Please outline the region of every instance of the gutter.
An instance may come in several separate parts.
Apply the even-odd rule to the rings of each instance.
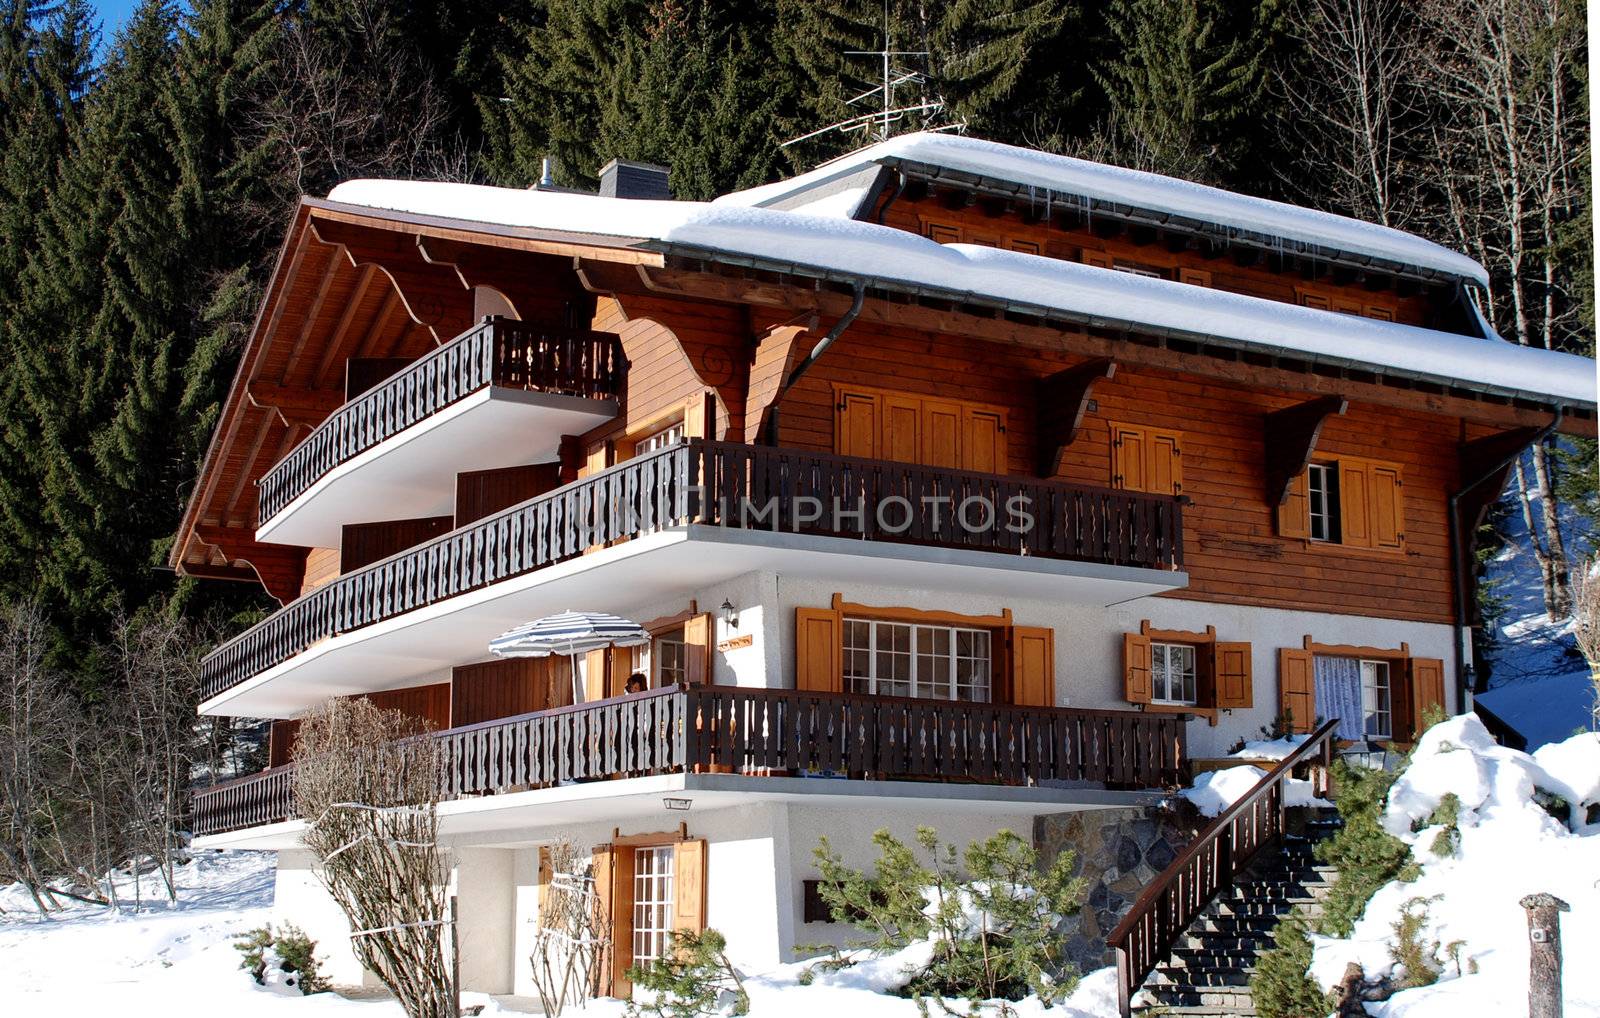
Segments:
[[[1467,579],[1461,567],[1463,542],[1468,536],[1462,534],[1458,518],[1458,508],[1461,498],[1519,458],[1524,450],[1543,441],[1558,429],[1564,418],[1564,409],[1558,405],[1549,424],[1543,428],[1525,445],[1502,459],[1480,476],[1464,485],[1449,497],[1447,515],[1449,551],[1453,565],[1453,581],[1455,605],[1453,631],[1457,657],[1456,666],[1458,687],[1462,697],[1462,708],[1470,706],[1468,700],[1475,692],[1475,670],[1470,663],[1472,656],[1470,646],[1465,646],[1463,640],[1466,632],[1469,607],[1467,603]]]
[[[863,280],[858,279],[853,282],[853,297],[851,307],[834,324],[823,338],[787,378],[772,402],[764,440],[768,445],[775,446],[779,445],[779,419],[781,403],[788,392],[814,364],[827,349],[840,337],[859,315],[864,305],[866,287]]]

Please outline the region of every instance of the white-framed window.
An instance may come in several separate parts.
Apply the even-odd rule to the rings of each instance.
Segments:
[[[673,846],[638,847],[634,853],[632,936],[632,962],[641,967],[666,956],[671,946],[670,936],[674,921],[674,895],[673,878],[675,857]]]
[[[640,456],[666,447],[681,440],[685,437],[685,429],[682,420],[668,425],[653,433],[636,441],[634,448],[634,455]]]
[[[1197,700],[1196,650],[1194,646],[1186,644],[1152,643],[1152,702],[1194,706]]]
[[[1148,278],[1164,278],[1163,274],[1159,271],[1141,266],[1123,262],[1115,262],[1112,267],[1116,271]]]
[[[850,618],[844,619],[843,666],[845,680],[852,691],[871,694],[982,702],[991,701],[991,632],[984,629],[925,625]]]
[[[1328,542],[1337,541],[1337,527],[1336,468],[1329,464],[1312,463],[1307,468],[1307,482],[1309,513],[1309,535],[1312,540]]]
[[[658,688],[685,682],[687,677],[686,660],[686,648],[683,629],[679,628],[654,636],[651,645],[651,672],[654,686]]]
[[[1391,738],[1393,733],[1390,665],[1387,661],[1371,660],[1360,660],[1364,730],[1367,736],[1377,738]]]

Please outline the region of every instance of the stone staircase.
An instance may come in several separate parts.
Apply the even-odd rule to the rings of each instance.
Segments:
[[[1273,932],[1281,918],[1297,908],[1312,918],[1320,914],[1323,900],[1337,875],[1335,869],[1316,863],[1314,846],[1343,826],[1335,811],[1295,807],[1286,811],[1286,833],[1276,848],[1265,849],[1234,884],[1200,913],[1178,939],[1167,961],[1157,965],[1133,1000],[1133,1014],[1204,1016],[1255,1016],[1249,985],[1258,953],[1273,946]]]

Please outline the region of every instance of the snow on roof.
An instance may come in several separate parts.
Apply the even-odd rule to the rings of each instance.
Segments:
[[[953,299],[994,302],[1114,324],[1200,335],[1265,350],[1286,351],[1314,360],[1374,367],[1445,382],[1464,382],[1496,391],[1590,404],[1596,399],[1595,364],[1584,357],[1347,315],[1038,256],[971,245],[941,245],[915,234],[851,219],[729,204],[635,200],[449,183],[361,180],[337,186],[329,200],[360,206],[509,227],[539,228],[602,236],[636,238],[650,245],[713,258],[739,257],[798,272],[868,279],[875,285],[936,293]]]
[[[926,165],[1040,189],[1040,202],[1071,196],[1116,203],[1350,253],[1437,271],[1487,285],[1487,271],[1475,260],[1415,235],[1348,217],[1235,193],[1177,178],[945,133],[922,132],[898,136],[849,154],[793,178],[716,198],[717,203],[764,207],[858,170],[864,165],[900,161]]]

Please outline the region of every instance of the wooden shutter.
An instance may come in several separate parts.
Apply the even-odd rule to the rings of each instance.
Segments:
[[[927,236],[936,243],[942,244],[957,243],[960,239],[960,231],[958,227],[950,225],[937,223],[927,223],[925,227]]]
[[[607,686],[609,696],[620,696],[626,693],[627,680],[634,670],[634,648],[611,647],[607,652],[608,677]]]
[[[1407,663],[1407,683],[1410,706],[1410,723],[1404,736],[1396,725],[1395,738],[1413,742],[1420,734],[1425,713],[1431,706],[1443,710],[1445,701],[1444,678],[1444,662],[1440,659],[1410,658]],[[1398,694],[1391,687],[1391,704]]]
[[[1305,307],[1323,310],[1330,310],[1329,300],[1325,297],[1313,294],[1302,294],[1300,297],[1300,303]]]
[[[1303,470],[1289,482],[1287,496],[1277,508],[1278,533],[1281,537],[1306,539],[1310,539],[1309,485],[1307,472]]]
[[[1035,255],[1041,254],[1040,246],[1037,242],[1015,239],[1011,239],[1008,244],[1010,249],[1017,252]]]
[[[924,465],[955,469],[963,466],[963,451],[961,437],[963,426],[963,407],[959,404],[929,400],[923,402],[921,418],[922,445],[920,453],[916,460]]]
[[[603,470],[611,465],[612,447],[610,441],[602,441],[589,447],[587,451],[584,465],[580,476],[590,476]]]
[[[676,844],[674,854],[674,929],[689,932],[702,932],[706,926],[707,849],[705,839],[691,839]]]
[[[609,654],[607,649],[590,650],[585,656],[583,676],[586,702],[592,702],[606,698],[608,694],[607,665]]]
[[[1147,457],[1145,473],[1146,491],[1161,494],[1182,494],[1181,434],[1177,432],[1150,430],[1147,440]]]
[[[1394,320],[1393,313],[1388,309],[1380,306],[1370,305],[1366,308],[1366,316],[1377,320],[1390,321]]]
[[[1152,655],[1151,640],[1142,634],[1134,633],[1124,633],[1123,640],[1124,697],[1129,703],[1149,703],[1152,698]]]
[[[1146,491],[1147,438],[1143,430],[1120,425],[1111,425],[1111,487],[1136,491]]]
[[[1083,263],[1094,266],[1107,269],[1113,268],[1113,261],[1110,255],[1103,251],[1084,249],[1081,253]]]
[[[1003,474],[1009,471],[1007,441],[1004,417],[1000,412],[966,406],[962,411],[961,464],[965,469],[986,473]]]
[[[1215,679],[1215,706],[1219,709],[1235,709],[1250,708],[1253,704],[1253,685],[1251,644],[1244,642],[1219,642],[1213,645],[1213,672]]]
[[[799,607],[796,611],[796,689],[823,692],[842,692],[842,617],[840,611]]]
[[[1014,627],[1011,631],[1011,682],[1012,702],[1019,705],[1046,707],[1055,707],[1053,629],[1040,627]]]
[[[1179,281],[1186,284],[1208,287],[1212,286],[1212,277],[1209,271],[1185,268],[1179,268],[1177,275]]]
[[[1370,465],[1370,511],[1371,543],[1373,547],[1394,550],[1402,547],[1404,535],[1403,491],[1400,468],[1392,464],[1374,463]]]
[[[1293,732],[1310,733],[1314,727],[1316,715],[1314,684],[1314,658],[1310,651],[1282,647],[1279,651],[1279,672],[1280,714],[1290,717]]]
[[[625,973],[630,963],[631,927],[631,860],[630,856],[629,880],[624,881],[630,904],[620,916],[617,906],[617,853],[609,844],[593,848],[591,858],[595,892],[594,908],[603,928],[610,927],[612,932],[612,946],[608,969],[601,967],[599,978],[601,995],[625,996],[629,986]],[[623,937],[622,925],[625,921],[629,936]],[[617,987],[620,976],[621,988]]]
[[[690,685],[711,683],[713,629],[710,613],[701,613],[691,617],[685,622],[683,632],[685,651],[685,676]]]
[[[610,906],[612,918],[612,995],[624,999],[631,994],[632,985],[626,974],[633,963],[631,950],[633,927],[635,848],[627,845],[613,845],[610,850],[611,860],[611,897]],[[597,871],[597,888],[599,883]]]
[[[549,892],[553,876],[553,868],[549,846],[540,846],[537,851],[537,897],[538,921],[541,926],[546,924],[549,917],[547,910]]]
[[[854,392],[841,392],[837,406],[836,451],[841,455],[871,458],[878,458],[878,437],[879,399],[875,394]]]
[[[1372,473],[1370,464],[1364,461],[1344,459],[1338,462],[1340,493],[1340,521],[1342,544],[1358,547],[1374,547],[1374,538],[1371,517],[1372,491]]]
[[[684,426],[684,437],[689,438],[713,438],[714,422],[714,405],[712,395],[708,392],[700,392],[686,399],[683,422]]]
[[[881,399],[881,419],[882,429],[878,447],[882,458],[900,462],[917,463],[922,453],[922,403],[915,398],[887,395]]]

